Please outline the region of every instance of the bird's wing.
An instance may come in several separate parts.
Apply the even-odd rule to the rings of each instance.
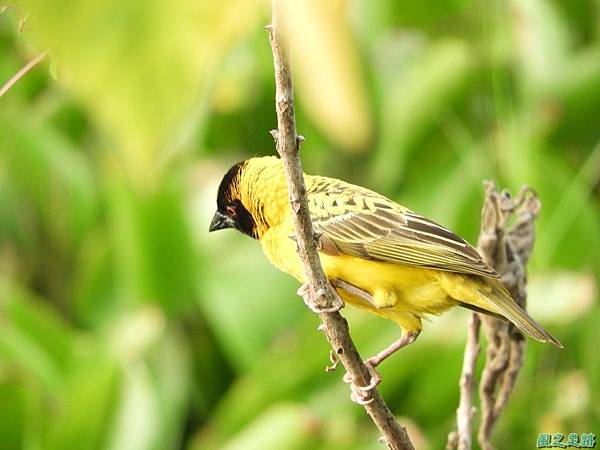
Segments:
[[[307,189],[309,208],[315,232],[321,236],[329,250],[334,246],[334,250],[340,253],[364,258],[441,270],[492,277],[498,276],[469,243],[447,229],[372,191],[337,180],[323,177],[313,177]]]

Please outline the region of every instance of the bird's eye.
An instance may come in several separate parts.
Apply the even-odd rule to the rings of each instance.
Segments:
[[[227,206],[226,209],[227,214],[231,217],[235,217],[237,213],[236,208],[233,206]]]

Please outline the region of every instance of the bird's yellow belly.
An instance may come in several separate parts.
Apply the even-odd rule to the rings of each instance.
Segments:
[[[363,299],[341,292],[342,296],[347,302],[381,316],[395,321],[404,328],[412,329],[420,326],[420,318],[427,314],[439,314],[457,303],[450,299],[439,283],[439,275],[438,271],[358,258],[350,256],[340,256],[334,257],[322,254],[321,258],[324,269],[329,279],[341,279],[371,294],[374,305],[369,304]]]
[[[332,256],[320,253],[321,262],[328,279],[333,280],[340,279],[370,294],[373,298],[373,305],[357,296],[338,290],[343,299],[350,304],[395,322],[407,331],[421,331],[421,317],[428,314],[439,314],[452,306],[456,305],[456,301],[449,297],[440,283],[440,277],[445,275],[438,271],[366,259],[346,255]],[[265,235],[261,241],[265,253],[271,262],[281,270],[292,275],[301,282],[305,281],[304,270],[300,260],[296,253],[296,246],[293,240],[288,238],[284,240]]]

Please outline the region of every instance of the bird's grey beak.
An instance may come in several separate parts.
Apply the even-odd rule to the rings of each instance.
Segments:
[[[231,218],[224,214],[218,211],[216,211],[209,228],[209,232],[211,232],[228,228],[235,228],[235,222]]]

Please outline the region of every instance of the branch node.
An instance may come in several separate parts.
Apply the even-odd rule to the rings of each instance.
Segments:
[[[330,372],[335,371],[339,363],[339,359],[337,358],[336,354],[333,350],[329,350],[329,357],[331,364],[331,365],[326,366],[325,369],[326,372]]]

